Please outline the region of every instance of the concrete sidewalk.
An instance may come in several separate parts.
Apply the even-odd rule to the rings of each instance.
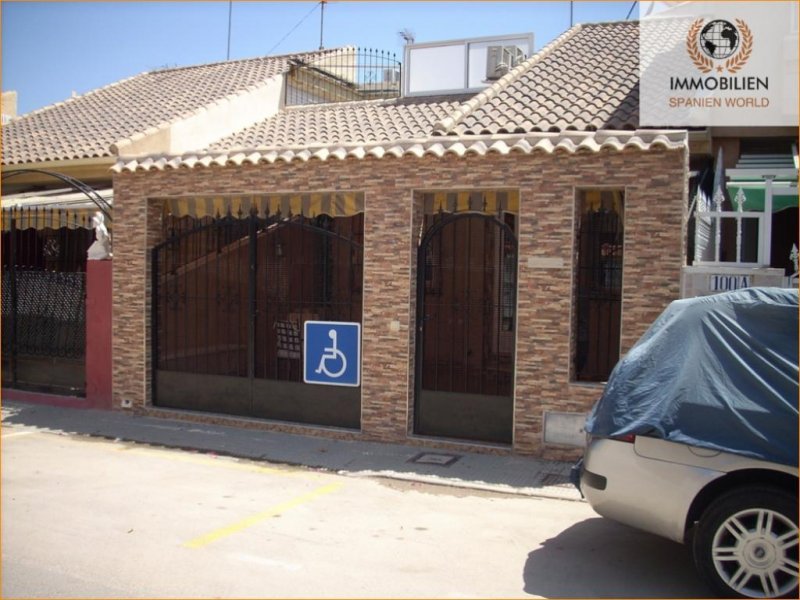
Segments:
[[[580,494],[568,481],[570,463],[515,456],[498,456],[466,452],[456,452],[393,444],[337,440],[277,432],[260,431],[142,416],[134,416],[124,412],[63,408],[4,400],[2,404],[2,428],[16,431],[35,430],[72,435],[89,436],[234,456],[240,458],[321,469],[349,476],[381,477],[505,493],[580,501]]]

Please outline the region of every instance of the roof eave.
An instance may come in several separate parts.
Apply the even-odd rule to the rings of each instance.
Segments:
[[[0,168],[4,172],[8,172],[32,169],[49,170],[75,167],[75,168],[99,166],[112,166],[116,160],[115,156],[109,155],[101,157],[80,158],[60,160],[28,162],[8,164],[3,163]]]
[[[354,158],[361,159],[371,156],[375,158],[412,156],[421,157],[429,155],[440,157],[452,154],[456,156],[518,153],[529,154],[539,152],[550,154],[561,152],[567,153],[634,150],[648,151],[652,149],[683,150],[688,148],[688,134],[686,130],[602,130],[594,132],[575,131],[552,133],[475,135],[452,137],[435,136],[378,143],[362,143],[246,148],[232,148],[224,151],[187,153],[176,155],[121,156],[112,169],[117,173],[126,172],[188,168],[199,166],[238,166],[249,164],[319,160]]]

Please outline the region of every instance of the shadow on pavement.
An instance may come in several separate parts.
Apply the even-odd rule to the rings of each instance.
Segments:
[[[601,518],[594,518],[577,523],[544,543],[542,548],[530,552],[523,571],[524,591],[528,594],[547,597],[681,598],[710,597],[710,592],[695,573],[688,548],[680,544]]]
[[[157,417],[132,415],[118,411],[65,408],[19,402],[3,401],[3,425],[14,425],[39,429],[225,455],[280,464],[297,465],[339,472],[385,476],[401,479],[418,478],[427,482],[520,493],[537,493],[541,490],[552,489],[570,499],[578,499],[576,490],[563,490],[557,487],[545,488],[550,478],[566,481],[570,464],[510,455],[499,456],[466,452],[448,452],[420,446],[403,445],[357,440],[344,440],[208,423],[201,420],[215,416],[195,412],[198,422]],[[413,462],[422,453],[440,453],[459,455],[451,466]]]

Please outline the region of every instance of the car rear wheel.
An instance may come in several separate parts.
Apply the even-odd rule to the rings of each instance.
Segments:
[[[693,541],[694,560],[699,572],[714,591],[724,597],[769,598],[798,596],[798,544],[797,497],[780,489],[761,486],[750,486],[736,489],[725,494],[712,503],[700,518]]]

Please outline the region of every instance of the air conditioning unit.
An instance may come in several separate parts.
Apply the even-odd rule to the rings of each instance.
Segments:
[[[525,54],[518,46],[488,46],[487,51],[486,74],[487,80],[496,80],[502,77],[525,59]]]
[[[524,61],[527,57],[525,53],[522,49],[517,46],[504,46],[504,52],[507,56],[509,60],[512,67],[515,67]]]

